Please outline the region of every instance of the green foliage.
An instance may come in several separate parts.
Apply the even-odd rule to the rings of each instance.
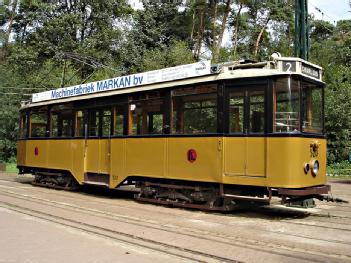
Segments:
[[[0,161],[6,161],[15,156],[16,152],[16,143],[18,131],[18,107],[13,105],[1,105],[0,112]]]
[[[325,76],[328,83],[325,98],[326,124],[325,122],[328,140],[328,159],[329,163],[338,162],[347,159],[349,154],[351,151],[350,135],[351,127],[351,71],[349,67],[343,66],[330,66]]]
[[[18,173],[17,165],[16,164],[16,160],[14,158],[10,158],[12,159],[7,163],[6,164],[6,172],[11,173]]]
[[[259,60],[264,60],[268,59],[269,55],[276,51],[286,56],[291,55],[291,47],[293,40],[293,30],[292,30],[294,21],[292,15],[294,11],[293,5],[284,3],[283,1],[238,1],[243,7],[242,11],[238,15],[238,9],[233,9],[229,22],[230,26],[234,28],[234,39],[237,31],[237,43],[234,42],[233,52],[235,58],[247,58]]]
[[[351,163],[345,160],[339,163],[334,163],[327,166],[327,172],[329,175],[336,176],[351,176]]]
[[[172,66],[177,66],[177,65],[193,63],[194,62],[191,51],[188,47],[186,43],[182,41],[174,41],[169,47],[165,46],[165,47],[151,49],[146,51],[143,58],[142,63],[142,71],[146,71],[159,69]]]
[[[278,51],[284,56],[292,56],[294,29],[294,1],[260,1],[236,0],[228,7],[225,1],[188,1],[184,4],[179,1],[142,1],[144,8],[139,10],[132,10],[127,0],[55,1],[35,0],[10,1],[5,0],[0,11],[0,39],[0,131],[0,160],[10,160],[15,154],[15,144],[18,127],[18,109],[21,101],[29,98],[27,94],[60,87],[73,85],[88,81],[110,78],[115,76],[190,63],[200,59],[208,59],[213,54],[216,63],[245,58],[251,58],[257,60],[266,60],[273,51]],[[351,111],[351,33],[351,20],[339,21],[337,25],[311,19],[311,61],[323,67],[327,87],[325,95],[326,128],[328,140],[328,163],[345,161],[350,151]],[[223,20],[224,27],[233,37],[227,46],[219,46]],[[225,14],[229,14],[228,21],[224,20]],[[12,24],[9,28],[2,26]]]
[[[351,21],[339,21],[336,26],[323,21],[314,21],[312,25],[311,40],[312,38],[311,60],[317,64],[323,66],[325,70],[324,79],[327,84],[325,95],[325,110],[326,120],[325,124],[328,141],[328,163],[340,162],[348,159],[348,156],[351,151],[351,143],[350,139],[351,125],[351,44]]]

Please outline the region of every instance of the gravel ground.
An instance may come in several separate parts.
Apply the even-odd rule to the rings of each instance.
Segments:
[[[276,202],[268,207],[225,213],[207,213],[201,211],[173,208],[136,202],[130,193],[93,188],[84,188],[76,193],[31,186],[32,177],[0,172],[0,262],[162,262],[345,262],[351,262],[351,204],[317,202],[317,207],[312,209],[301,209],[285,208]],[[351,201],[351,183],[345,181],[331,181],[333,195]]]

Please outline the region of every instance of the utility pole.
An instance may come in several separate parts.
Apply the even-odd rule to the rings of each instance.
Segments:
[[[308,32],[308,0],[295,0],[295,52],[295,56],[303,59],[308,60],[309,56],[309,50],[310,44]]]

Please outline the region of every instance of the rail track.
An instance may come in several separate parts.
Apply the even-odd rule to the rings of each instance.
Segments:
[[[258,257],[265,256],[275,259],[284,259],[288,261],[325,262],[351,262],[351,254],[347,252],[351,247],[351,239],[334,236],[312,234],[316,232],[327,231],[346,232],[349,236],[351,221],[349,216],[341,219],[346,220],[345,224],[338,223],[341,217],[335,216],[324,217],[324,210],[310,214],[301,212],[291,216],[282,214],[282,212],[264,211],[262,217],[257,219],[257,212],[242,212],[231,214],[206,213],[179,209],[170,209],[160,206],[140,204],[136,202],[122,199],[102,200],[93,196],[82,195],[81,193],[61,192],[57,195],[58,190],[53,190],[35,187],[12,182],[8,179],[8,183],[0,183],[0,206],[17,212],[97,235],[158,251],[187,260],[214,262],[234,262],[250,260],[235,253],[240,250],[249,253],[253,251]],[[301,227],[309,229],[309,233],[294,232],[290,229],[281,230],[288,225]],[[195,228],[193,224],[179,224],[169,219],[176,216],[179,222],[186,222],[190,216],[195,223],[200,222]],[[272,227],[254,228],[247,228],[251,221],[262,223]],[[208,244],[221,249],[208,252]],[[169,238],[161,238],[164,236],[172,237],[176,240],[171,242]],[[124,231],[127,227],[134,228],[134,231]],[[196,246],[188,247],[189,241]],[[104,222],[98,226],[94,221]],[[137,209],[139,213],[130,213]],[[326,251],[325,247],[334,248]],[[345,206],[347,212],[347,207],[351,210],[351,206]],[[298,241],[303,242],[299,246]],[[150,234],[139,234],[146,232]],[[220,229],[216,229],[217,224]]]

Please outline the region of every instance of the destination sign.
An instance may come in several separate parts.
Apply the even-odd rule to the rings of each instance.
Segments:
[[[302,63],[301,68],[301,73],[317,79],[321,78],[320,77],[320,70],[312,66],[305,63]]]
[[[32,94],[32,102],[38,102],[72,97],[77,96],[102,92],[139,86],[182,79],[207,75],[211,73],[211,61],[203,61],[195,63],[183,65],[136,74],[118,77],[110,79],[92,82],[90,83],[61,88],[53,90]]]

